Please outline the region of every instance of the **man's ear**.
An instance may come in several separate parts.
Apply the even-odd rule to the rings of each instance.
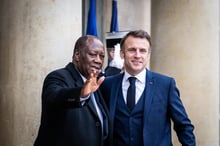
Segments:
[[[77,62],[79,61],[79,57],[80,55],[79,51],[76,51],[73,56],[73,60]]]
[[[120,50],[120,56],[123,60],[124,59],[124,55],[125,55],[124,51]]]

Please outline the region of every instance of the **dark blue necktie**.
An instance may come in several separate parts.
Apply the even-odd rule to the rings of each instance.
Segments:
[[[136,87],[135,84],[136,78],[134,77],[129,77],[128,79],[130,83],[130,85],[127,91],[127,105],[130,110],[132,110],[135,104],[135,91]]]

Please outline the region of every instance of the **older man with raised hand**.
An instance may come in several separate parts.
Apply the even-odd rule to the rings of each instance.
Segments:
[[[96,79],[100,71],[104,61],[105,51],[103,44],[97,37],[88,35],[80,37],[77,41],[76,40],[72,61],[63,68],[53,71],[47,75],[44,81],[42,95],[42,111],[41,122],[38,135],[34,144],[34,146],[111,146],[112,142],[111,140],[112,130],[107,108],[101,95],[98,88],[105,78],[103,77]]]

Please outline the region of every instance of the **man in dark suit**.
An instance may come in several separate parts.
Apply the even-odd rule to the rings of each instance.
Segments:
[[[81,36],[76,42],[72,59],[72,62],[65,67],[54,71],[48,74],[44,82],[42,94],[42,111],[41,122],[38,135],[34,144],[34,146],[111,146],[111,130],[112,130],[106,106],[98,88],[103,81],[104,77],[97,79],[98,74],[101,69],[104,60],[105,52],[102,42],[96,37],[87,35],[89,36]]]
[[[184,146],[196,146],[195,137],[193,133],[194,127],[189,119],[182,102],[180,98],[179,92],[175,84],[175,80],[172,78],[146,69],[150,57],[151,47],[151,42],[149,34],[142,30],[130,31],[121,41],[121,52],[124,59],[124,66],[125,72],[111,77],[106,77],[101,86],[101,89],[103,93],[110,113],[110,116],[113,120],[114,131],[113,134],[113,142],[114,146],[172,146],[171,125],[171,120],[173,121],[174,129],[176,132],[180,143]]]

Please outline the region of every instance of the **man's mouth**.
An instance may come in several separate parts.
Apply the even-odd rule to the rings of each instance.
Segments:
[[[134,65],[138,65],[142,63],[141,61],[133,61],[132,62]]]

